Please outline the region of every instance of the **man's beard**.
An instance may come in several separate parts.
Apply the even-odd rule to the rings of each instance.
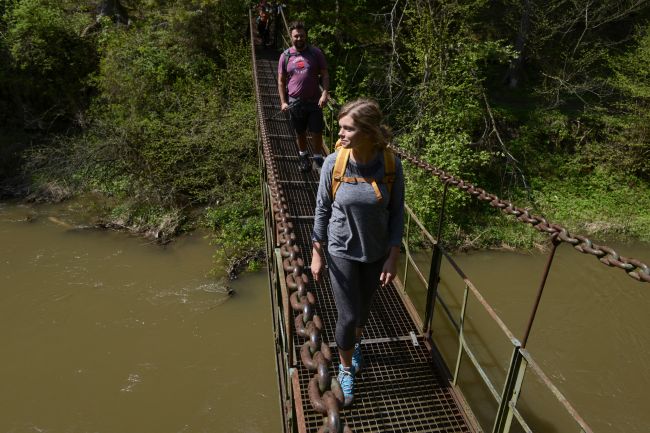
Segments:
[[[301,50],[305,48],[306,44],[306,42],[302,40],[298,41],[297,40],[294,44],[295,48],[296,48],[299,50]]]

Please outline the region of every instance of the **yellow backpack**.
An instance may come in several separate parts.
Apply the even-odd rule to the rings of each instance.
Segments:
[[[350,177],[346,177],[345,173],[349,158],[351,149],[343,148],[339,139],[335,146],[338,151],[332,174],[332,202],[334,200],[336,193],[342,182],[349,183],[368,183],[372,186],[378,201],[381,202],[383,198],[376,182],[375,178]],[[382,182],[387,185],[389,196],[392,190],[392,186],[395,180],[395,158],[393,153],[388,149],[384,149],[384,176]]]

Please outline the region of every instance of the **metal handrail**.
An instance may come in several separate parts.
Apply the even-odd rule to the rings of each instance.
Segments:
[[[404,206],[407,217],[405,231],[409,234],[414,226],[429,241],[441,251],[440,260],[445,260],[464,283],[463,300],[459,317],[455,318],[444,297],[436,290],[430,302],[433,304],[437,302],[445,312],[444,316],[455,329],[458,336],[458,351],[452,376],[453,385],[457,384],[460,378],[460,366],[463,356],[467,357],[499,406],[492,433],[508,433],[514,419],[527,432],[532,432],[524,417],[518,409],[517,404],[522,387],[525,373],[530,370],[552,394],[580,428],[582,433],[592,433],[592,430],[564,396],[543,371],[533,358],[511,331],[456,262],[423,225],[408,206]],[[464,324],[467,313],[467,305],[471,294],[511,344],[513,351],[502,393],[498,392],[496,386],[481,365],[465,337]],[[408,235],[402,240],[406,256],[404,263],[401,281],[404,288],[410,272],[414,271],[418,280],[431,292],[431,278],[427,279],[412,255]],[[429,331],[430,324],[424,320],[422,331],[433,341],[433,336]]]

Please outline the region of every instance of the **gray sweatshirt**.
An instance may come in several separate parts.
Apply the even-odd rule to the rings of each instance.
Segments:
[[[334,256],[369,263],[377,261],[386,255],[391,246],[400,246],[404,222],[404,181],[401,161],[396,157],[395,166],[396,176],[393,184],[390,199],[388,195],[388,186],[382,182],[384,174],[383,152],[378,152],[377,156],[367,164],[356,163],[350,158],[344,176],[372,178],[376,180],[383,198],[382,202],[378,202],[371,184],[367,183],[349,183],[341,182],[334,201],[331,200],[332,173],[338,151],[326,157],[322,168],[316,202],[313,239],[327,244],[328,252]]]

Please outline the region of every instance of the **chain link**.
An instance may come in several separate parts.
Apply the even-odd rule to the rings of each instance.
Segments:
[[[391,150],[403,159],[422,169],[431,173],[439,178],[443,183],[447,183],[460,189],[485,202],[507,214],[512,215],[519,221],[533,226],[536,230],[557,237],[560,241],[570,244],[579,252],[596,256],[605,265],[622,269],[631,277],[640,282],[650,282],[650,268],[644,263],[637,259],[621,256],[612,248],[595,244],[585,236],[570,234],[567,229],[557,224],[548,222],[545,218],[530,214],[527,209],[519,208],[509,201],[500,199],[495,195],[462,180],[458,179],[410,154],[394,145],[389,145]]]

